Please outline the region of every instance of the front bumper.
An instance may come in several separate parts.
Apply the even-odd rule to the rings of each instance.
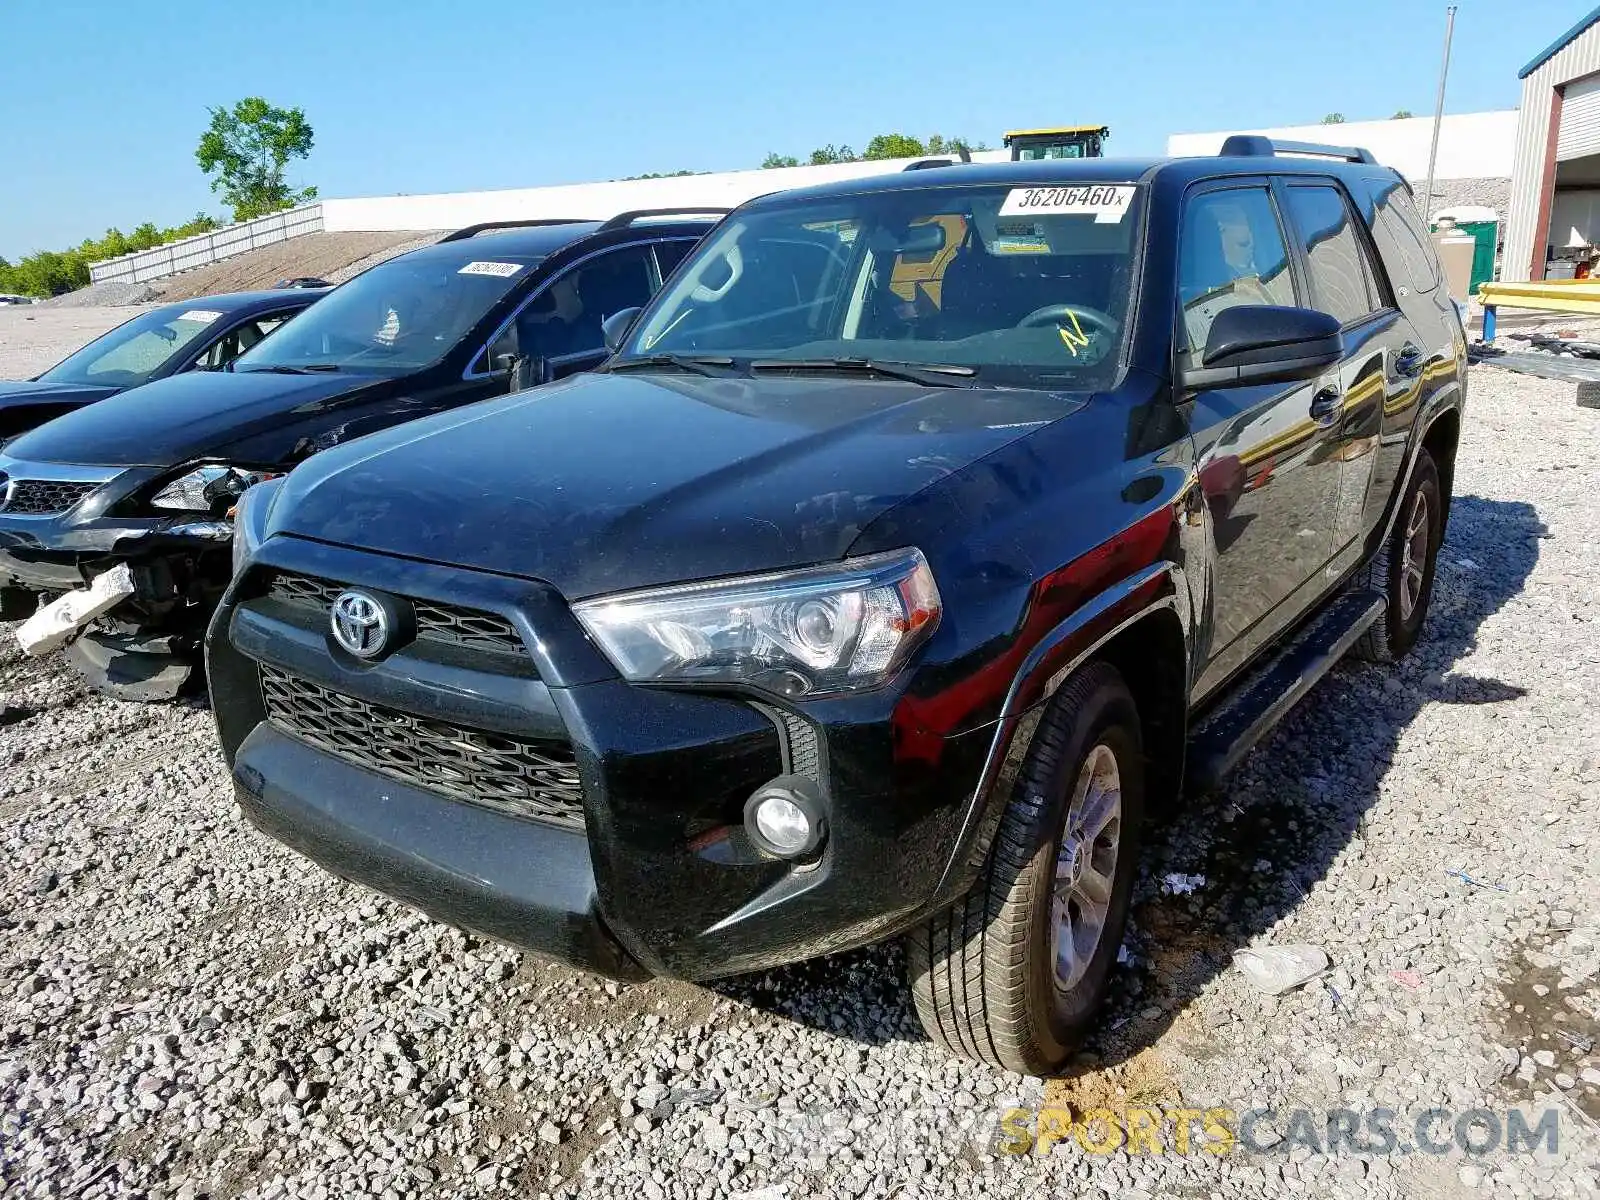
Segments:
[[[0,456],[0,581],[0,586],[14,586],[49,595],[84,587],[105,570],[126,562],[135,574],[138,606],[146,616],[163,616],[192,605],[200,608],[192,624],[201,626],[229,576],[231,528],[196,514],[175,514],[148,517],[120,515],[130,499],[168,471],[151,468],[112,468],[20,462]],[[34,505],[30,511],[17,512],[22,487],[76,489],[62,492],[61,508]]]
[[[560,597],[542,584],[394,559],[283,536],[268,539],[219,607],[207,640],[214,709],[243,811],[255,825],[334,871],[459,925],[610,975],[704,979],[765,968],[868,943],[902,931],[932,911],[967,819],[993,729],[942,738],[911,726],[895,689],[779,710],[764,701],[626,685],[592,646]],[[393,723],[410,720],[569,747],[581,788],[581,818],[572,829],[516,816],[419,782],[431,765],[397,776],[393,746],[380,756],[341,731],[345,752],[312,745],[263,697],[263,677],[302,679],[316,696],[331,694]],[[267,581],[280,574],[368,587],[420,601],[498,615],[516,629],[531,667],[519,673],[491,668],[485,657],[404,646],[379,663],[360,662],[340,652],[320,624],[272,599]],[[813,773],[825,798],[829,835],[817,860],[799,866],[761,855],[742,832],[743,803],[765,782],[790,772]]]
[[[592,866],[584,836],[486,811],[474,813],[471,820],[442,820],[439,797],[390,779],[353,781],[345,765],[264,723],[257,725],[241,748],[235,772],[236,792],[243,812],[253,825],[338,875],[381,890],[441,921],[513,942],[531,941],[563,960],[617,979],[639,979],[646,975],[605,928],[599,916]]]

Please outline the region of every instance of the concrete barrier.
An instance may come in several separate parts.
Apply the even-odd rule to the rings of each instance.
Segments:
[[[482,222],[570,217],[603,220],[629,210],[696,206],[731,207],[770,192],[901,171],[915,159],[900,159],[694,175],[644,180],[627,180],[521,189],[323,200],[324,228],[330,231],[416,231],[459,228]],[[1006,161],[1010,155],[1004,150],[974,153],[974,161]]]
[[[254,250],[258,248],[324,229],[322,204],[314,204],[262,217],[131,254],[90,264],[91,281],[143,282],[166,277]]]

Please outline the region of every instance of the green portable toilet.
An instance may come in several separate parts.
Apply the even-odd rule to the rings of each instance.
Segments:
[[[1498,222],[1469,222],[1456,225],[1460,233],[1472,236],[1475,241],[1475,246],[1471,276],[1470,293],[1476,294],[1480,284],[1493,280],[1498,237]]]

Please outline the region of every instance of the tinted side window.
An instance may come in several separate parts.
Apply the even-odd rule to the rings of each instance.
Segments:
[[[1397,285],[1404,282],[1421,293],[1433,290],[1440,283],[1435,252],[1423,226],[1408,188],[1397,182],[1385,188],[1375,188],[1378,219],[1382,222],[1399,253],[1401,267],[1407,279],[1395,279]]]
[[[1294,186],[1288,190],[1290,218],[1306,257],[1314,306],[1349,324],[1368,316],[1378,305],[1373,273],[1350,210],[1339,189],[1331,186]]]
[[[649,242],[623,247],[584,262],[550,281],[528,302],[474,365],[480,373],[500,368],[504,356],[515,355],[553,359],[574,354],[599,351],[605,346],[600,324],[608,315],[647,303],[660,283]]]
[[[664,279],[669,277],[678,264],[696,244],[693,239],[679,239],[656,243],[655,251],[660,277]]]
[[[1297,301],[1284,240],[1270,194],[1264,186],[1207,192],[1190,199],[1185,213],[1180,245],[1179,300],[1188,349],[1203,349],[1213,321],[1220,312],[1239,305],[1295,305]]]
[[[201,354],[194,363],[195,368],[201,370],[219,370],[238,355],[251,348],[269,333],[289,319],[297,309],[286,312],[270,313],[250,320],[230,331]]]

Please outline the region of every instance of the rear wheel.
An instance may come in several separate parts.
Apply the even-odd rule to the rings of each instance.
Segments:
[[[1065,685],[1050,704],[1035,733],[1015,792],[1003,814],[984,870],[968,895],[908,938],[908,968],[916,1011],[930,1036],[954,1052],[1020,1073],[1042,1075],[1058,1071],[1092,1025],[1120,946],[1135,874],[1144,792],[1140,727],[1133,699],[1115,667],[1093,663]]]
[[[1430,601],[1438,550],[1442,539],[1444,511],[1437,468],[1428,450],[1420,450],[1394,526],[1368,570],[1366,587],[1386,598],[1384,611],[1356,645],[1357,656],[1376,662],[1395,662],[1411,650],[1420,635]]]

